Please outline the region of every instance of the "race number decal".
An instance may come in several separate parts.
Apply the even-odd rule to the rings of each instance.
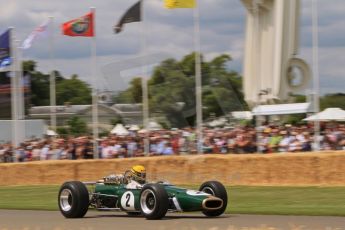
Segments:
[[[134,203],[134,194],[130,191],[128,191],[124,193],[121,198],[121,205],[123,209],[128,210],[135,210]]]

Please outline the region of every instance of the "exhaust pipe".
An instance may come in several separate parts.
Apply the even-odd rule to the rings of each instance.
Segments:
[[[223,200],[219,198],[215,197],[209,197],[211,198],[207,198],[203,200],[202,204],[202,208],[205,210],[215,210],[220,209],[223,205]]]

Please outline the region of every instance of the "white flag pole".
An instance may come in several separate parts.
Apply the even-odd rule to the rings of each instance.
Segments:
[[[18,109],[17,107],[18,115],[18,120],[17,124],[18,130],[18,139],[20,142],[24,141],[26,135],[25,134],[25,96],[23,80],[23,70],[22,66],[23,56],[23,50],[21,46],[20,40],[16,40],[16,50],[17,56],[16,61],[17,59],[16,66],[16,70],[17,74],[16,78],[17,84],[17,103]]]
[[[14,42],[15,34],[14,27],[9,27],[10,33],[9,37],[10,36],[9,40],[10,44],[10,48],[11,68],[11,107],[12,121],[11,125],[12,131],[12,141],[13,151],[17,147],[19,143],[18,140],[18,132],[17,128],[18,114],[18,108],[17,103],[18,105],[17,94],[17,86],[16,82],[17,77],[16,70],[17,70],[16,65],[16,50]]]
[[[194,9],[194,35],[195,57],[195,81],[196,103],[196,124],[197,130],[196,128],[197,136],[197,150],[199,154],[202,154],[203,135],[202,124],[203,120],[202,115],[202,86],[201,65],[201,56],[200,51],[201,53],[200,38],[200,34],[199,13],[199,6],[197,2],[196,5]]]
[[[49,16],[50,24],[50,41],[49,48],[51,65],[50,82],[50,126],[52,130],[56,132],[56,80],[54,68],[55,68],[54,41],[54,18],[53,16]]]
[[[18,75],[17,79],[18,89],[17,87],[18,106],[18,119],[24,119],[24,99],[23,84],[22,77],[23,79],[22,68],[22,48],[20,45],[20,40],[16,40],[15,43],[16,43],[17,61],[16,65],[17,69],[17,71],[16,69]]]
[[[96,55],[96,37],[95,24],[96,20],[95,14],[96,8],[94,7],[90,7],[93,17],[94,22],[93,20],[94,25],[93,26],[94,36],[92,37],[91,46],[91,54],[92,82],[93,83],[92,90],[92,109],[93,131],[94,147],[93,145],[94,157],[95,159],[99,158],[98,151],[98,140],[99,136],[98,123],[98,98],[96,84],[96,68],[97,64]]]
[[[143,75],[141,79],[142,81],[142,87],[143,115],[143,125],[146,132],[144,134],[144,151],[145,155],[149,155],[149,129],[148,125],[149,121],[149,108],[148,91],[148,87],[147,82],[148,84],[146,73],[147,75],[147,68],[145,60],[145,58],[143,58],[142,69],[142,73]],[[141,1],[141,4],[140,13],[142,25],[141,30],[142,28],[141,35],[142,39],[141,50],[141,55],[144,57],[146,54],[146,40],[145,29],[144,10],[143,3],[145,1]]]
[[[317,3],[318,4],[317,0],[312,0],[312,32],[313,54],[313,81],[314,95],[313,93],[314,99],[314,108],[315,114],[318,114],[320,110],[319,99],[319,78],[318,57],[318,7]],[[314,151],[316,151],[320,150],[320,142],[319,138],[320,130],[320,123],[317,117],[314,123]]]
[[[254,56],[253,54],[252,61],[252,65],[254,70],[256,81],[256,88],[255,86],[256,94],[255,96],[256,100],[256,106],[260,107],[261,101],[261,96],[260,92],[262,85],[261,83],[262,81],[260,74],[259,67],[260,69],[259,60],[260,62],[259,52],[256,52]],[[254,32],[258,37],[259,35],[259,8],[260,0],[254,0],[252,3],[252,8],[254,24]],[[255,118],[256,139],[256,142],[259,143],[261,142],[261,135],[259,132],[259,128],[261,125],[260,115],[256,115]],[[257,48],[258,51],[259,44],[258,39],[253,38],[255,39],[252,39],[252,47]],[[258,147],[256,152],[261,153],[261,151]]]

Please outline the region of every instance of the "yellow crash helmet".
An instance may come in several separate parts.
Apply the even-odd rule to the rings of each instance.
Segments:
[[[144,166],[140,165],[136,165],[132,167],[130,171],[131,171],[131,177],[132,177],[131,179],[138,182],[139,183],[143,184],[146,183],[146,170]]]

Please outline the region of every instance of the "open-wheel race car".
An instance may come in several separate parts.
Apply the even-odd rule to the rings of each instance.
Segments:
[[[164,217],[167,212],[180,212],[201,211],[205,216],[214,217],[223,214],[227,206],[227,193],[225,188],[219,181],[208,181],[202,184],[198,191],[175,186],[166,182],[146,183],[140,186],[130,187],[128,182],[124,179],[120,180],[114,180],[108,176],[96,182],[87,182],[73,181],[65,182],[61,187],[58,196],[58,202],[59,208],[63,216],[67,218],[80,218],[84,216],[90,207],[102,211],[121,211],[126,212],[130,215],[141,215],[148,219],[160,219]]]

